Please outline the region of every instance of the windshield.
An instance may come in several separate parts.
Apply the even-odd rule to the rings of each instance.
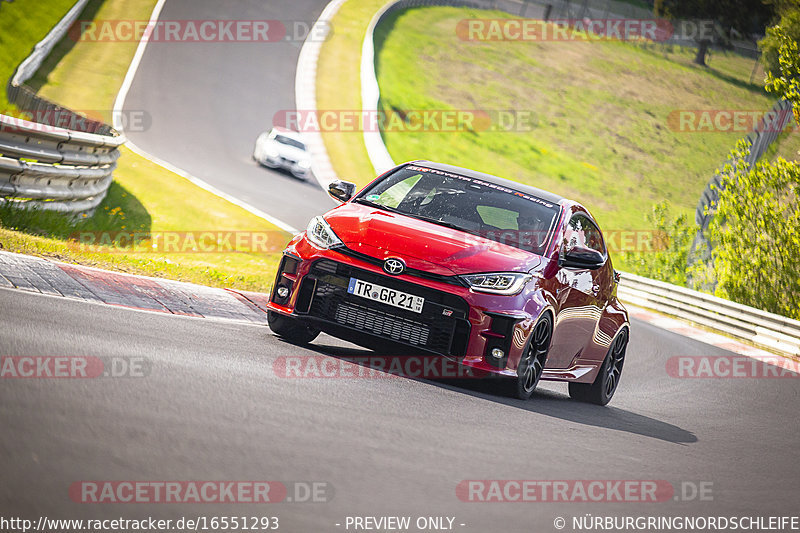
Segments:
[[[363,191],[354,201],[370,205],[435,223],[477,235],[540,255],[544,253],[560,209],[551,203],[521,192],[477,179],[410,164]]]
[[[286,136],[280,135],[276,135],[275,138],[276,141],[282,144],[291,146],[299,149],[305,151],[306,149],[305,145],[301,142]]]

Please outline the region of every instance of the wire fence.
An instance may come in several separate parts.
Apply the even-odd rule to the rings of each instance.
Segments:
[[[749,148],[749,152],[743,160],[736,160],[730,157],[721,168],[708,183],[701,196],[695,212],[695,220],[698,230],[692,245],[688,260],[690,266],[699,260],[709,260],[712,250],[712,244],[707,237],[706,233],[714,216],[714,207],[718,201],[721,192],[725,187],[724,179],[727,175],[722,171],[728,164],[735,168],[740,165],[744,165],[748,168],[753,166],[767,151],[770,146],[786,128],[793,119],[792,103],[783,99],[775,103],[771,111],[765,114],[754,129],[745,139]]]
[[[54,127],[62,127],[81,132],[107,136],[114,136],[119,135],[111,126],[103,122],[86,117],[58,104],[52,102],[38,95],[29,87],[25,85],[13,85],[10,80],[7,86],[8,101],[16,106],[22,114],[36,122]]]

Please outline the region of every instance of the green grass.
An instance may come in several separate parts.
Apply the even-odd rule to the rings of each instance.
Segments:
[[[386,0],[361,0],[347,2],[343,4],[332,20],[333,31],[331,36],[322,46],[319,59],[316,83],[317,106],[319,110],[361,110],[360,73],[360,61],[362,44],[367,26],[374,15],[386,2]],[[362,132],[329,132],[323,131],[322,137],[335,172],[340,178],[362,184],[366,183],[375,177],[374,171],[365,148]]]
[[[15,69],[31,52],[34,45],[40,41],[63,16],[75,2],[75,0],[49,0],[45,1],[29,0],[17,0],[12,3],[0,2],[0,79],[3,83],[3,90],[0,90],[0,113],[5,113],[12,110],[9,104],[5,90],[5,84],[12,76]]]
[[[139,43],[132,41],[77,42],[69,36],[60,41],[29,83],[43,97],[61,103],[68,100],[70,108],[111,124],[111,109],[131,60]],[[156,2],[152,0],[90,0],[79,19],[110,20],[126,19],[135,20],[148,20]]]
[[[75,245],[74,236],[82,232],[141,232],[162,236],[163,232],[240,231],[266,235],[279,247],[289,237],[262,219],[194,185],[190,182],[123,148],[108,195],[92,217],[77,219],[43,211],[22,211],[8,207],[0,209],[0,245],[4,250],[50,257],[66,261],[133,273],[172,278],[214,286],[267,291],[272,283],[280,254],[275,252],[259,253],[251,251],[207,253],[141,252],[119,247],[102,247],[88,250]],[[95,111],[96,117],[109,122],[113,103],[137,46],[134,42],[106,43],[76,43],[67,38],[59,44],[31,82],[44,97],[73,109]],[[74,2],[65,2],[63,7],[52,1],[52,17],[44,21],[33,0],[17,0],[11,6],[41,20],[37,23],[47,27],[40,34],[28,33],[25,42],[15,42],[13,48],[26,51],[16,55],[2,55],[4,73],[12,71],[34,45]],[[92,0],[84,11],[99,19],[148,19],[156,0]],[[0,8],[0,28],[8,28],[11,13],[4,2]]]
[[[768,110],[774,101],[758,85],[748,84],[753,61],[731,54],[714,54],[707,69],[693,65],[693,50],[619,42],[469,42],[457,38],[456,23],[463,18],[505,18],[507,13],[445,7],[431,7],[401,11],[379,28],[376,38],[381,104],[384,109],[473,109],[526,111],[535,117],[531,131],[470,131],[441,134],[432,132],[383,132],[387,148],[395,161],[428,158],[491,173],[557,193],[584,202],[605,230],[646,229],[645,217],[654,203],[667,199],[679,213],[691,214],[708,180],[743,133],[692,133],[673,131],[668,119],[672,111],[718,109]]]
[[[177,253],[169,251],[134,251],[124,247],[81,248],[78,244],[81,233],[109,232],[113,237],[118,232],[139,232],[154,235],[163,235],[169,232],[227,231],[265,232],[278,250],[288,238],[286,234],[257,217],[202,189],[123,148],[123,153],[108,195],[93,217],[74,220],[57,213],[0,208],[0,245],[4,250],[50,257],[64,261],[138,274],[170,278],[213,286],[262,291],[268,290],[274,277],[279,253],[236,252],[202,253]]]
[[[781,157],[789,161],[795,161],[800,162],[800,127],[796,123],[792,131],[782,133],[774,143],[769,148],[765,156],[773,159]]]

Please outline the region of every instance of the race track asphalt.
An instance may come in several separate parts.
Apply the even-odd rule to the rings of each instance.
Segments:
[[[312,176],[305,183],[282,171],[259,166],[252,158],[256,136],[271,127],[277,112],[295,109],[295,75],[297,59],[305,35],[303,29],[313,25],[327,2],[323,0],[297,0],[274,2],[259,0],[167,0],[160,15],[160,21],[189,20],[281,21],[289,30],[289,40],[274,42],[149,42],[124,104],[124,113],[134,117],[144,110],[149,118],[145,131],[126,131],[126,135],[141,149],[186,171],[225,192],[252,205],[300,230],[305,228],[311,217],[325,212],[336,205]]]
[[[3,355],[56,355],[145,358],[150,373],[144,377],[81,379],[0,379],[0,509],[5,515],[80,518],[278,515],[284,531],[342,531],[346,515],[454,515],[461,531],[553,531],[554,517],[585,515],[771,515],[796,513],[798,466],[796,455],[798,379],[680,379],[667,375],[666,359],[678,355],[722,355],[726,352],[635,320],[621,386],[609,407],[580,404],[568,398],[564,384],[548,383],[528,403],[497,395],[493,384],[433,381],[401,378],[284,378],[272,371],[280,357],[370,355],[365,351],[323,335],[307,349],[286,344],[263,326],[157,314],[0,288],[0,349]],[[329,503],[229,504],[79,504],[68,497],[69,485],[82,480],[262,480],[326,482],[334,489]],[[471,503],[459,501],[455,491],[459,481],[475,479],[578,480],[665,480],[678,488],[712,482],[711,501],[669,501],[661,503]]]
[[[732,354],[634,319],[622,385],[608,408],[581,404],[568,399],[565,384],[545,383],[530,402],[500,397],[492,384],[397,378],[282,378],[272,370],[286,356],[343,357],[370,353],[324,335],[306,349],[282,342],[263,326],[144,312],[0,288],[0,355],[139,357],[147,362],[147,376],[91,379],[0,379],[0,515],[32,518],[170,518],[206,516],[279,516],[282,532],[345,531],[346,516],[454,516],[456,531],[553,532],[555,517],[565,517],[570,532],[572,516],[796,515],[800,464],[797,460],[798,379],[681,379],[667,375],[666,361],[674,356]],[[258,167],[250,158],[256,135],[269,127],[275,111],[294,108],[294,70],[300,43],[149,44],[125,104],[125,110],[148,110],[153,127],[128,135],[140,148],[299,228],[334,204],[314,182],[302,183],[287,175]],[[327,483],[333,498],[326,503],[226,504],[90,504],[73,502],[67,490],[80,480],[267,480]],[[478,479],[567,480],[665,480],[678,489],[677,500],[655,503],[467,503],[455,495],[459,481]],[[326,0],[260,1],[167,0],[161,19],[267,19],[315,21]],[[683,501],[681,486],[695,487],[711,482],[710,499]]]

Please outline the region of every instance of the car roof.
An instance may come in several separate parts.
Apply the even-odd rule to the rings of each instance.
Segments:
[[[415,160],[407,164],[413,164],[462,175],[471,178],[479,179],[486,182],[516,190],[555,204],[573,203],[556,194],[514,181],[488,174],[456,166],[424,160]]]

